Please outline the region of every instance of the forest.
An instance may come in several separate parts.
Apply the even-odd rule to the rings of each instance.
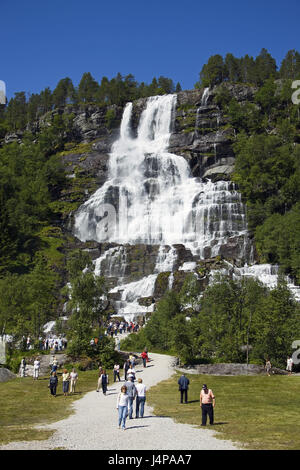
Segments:
[[[69,106],[85,106],[92,104],[102,107],[113,105],[123,106],[128,101],[159,94],[181,92],[180,83],[174,84],[172,79],[161,76],[153,79],[150,84],[138,83],[132,74],[124,76],[120,74],[110,80],[106,76],[98,81],[87,71],[76,88],[69,77],[61,79],[53,91],[48,87],[38,94],[16,93],[0,111],[0,332],[13,335],[16,341],[29,334],[38,341],[44,323],[57,318],[59,307],[66,298],[65,283],[73,279],[74,297],[88,321],[79,315],[73,317],[73,346],[78,354],[85,339],[96,329],[101,328],[103,310],[101,304],[94,317],[96,293],[104,293],[105,279],[97,282],[77,269],[74,275],[74,266],[66,258],[65,245],[69,238],[63,230],[63,209],[56,203],[68,183],[59,153],[67,148],[72,115],[56,114],[51,126],[45,128],[37,135],[30,130],[30,124],[51,111]],[[292,102],[292,81],[300,78],[300,53],[294,50],[289,50],[279,67],[265,48],[256,58],[247,56],[237,58],[228,53],[225,57],[213,55],[202,68],[194,88],[217,87],[215,102],[229,119],[229,125],[235,129],[236,137],[233,145],[236,161],[232,178],[237,184],[247,208],[250,235],[254,240],[259,261],[279,264],[282,273],[289,275],[300,284],[300,107]],[[254,343],[249,360],[262,360],[264,350],[268,347],[279,366],[288,352],[284,344],[297,323],[298,306],[292,300],[283,283],[273,291],[268,291],[258,283],[243,285],[223,279],[205,293],[200,307],[196,305],[190,323],[184,323],[184,293],[172,292],[161,302],[143,334],[144,344],[154,345],[161,349],[177,348],[183,360],[192,362],[196,358],[235,361],[245,361],[245,354],[240,347]],[[228,83],[249,85],[255,88],[254,100],[241,103],[234,99],[226,87]],[[4,143],[5,135],[23,130],[22,143]],[[82,267],[80,254],[67,252],[69,256]],[[90,298],[91,303],[85,303],[84,295]],[[158,336],[157,327],[163,328]],[[271,338],[277,339],[271,346]]]

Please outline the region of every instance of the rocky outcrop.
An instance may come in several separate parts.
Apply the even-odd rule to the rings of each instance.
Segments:
[[[5,382],[12,379],[16,378],[16,375],[10,371],[10,370],[3,367],[0,367],[0,383],[3,382]]]
[[[182,372],[190,374],[202,374],[222,376],[251,375],[257,375],[266,374],[264,366],[260,365],[251,364],[231,363],[220,363],[216,364],[203,364],[189,367],[185,368],[181,368],[176,367],[176,369]],[[276,368],[272,368],[272,373],[280,375],[285,375],[288,373],[286,371]]]
[[[207,91],[204,101],[203,98],[204,90],[195,90],[180,92],[177,96],[177,105],[176,114],[174,117],[174,130],[171,137],[169,147],[170,152],[183,156],[189,163],[192,175],[201,178],[208,178],[214,181],[221,179],[229,179],[234,167],[235,160],[232,145],[235,139],[235,130],[230,125],[228,117],[224,115],[223,111],[216,103],[216,97],[219,91],[219,87]],[[255,88],[244,85],[229,85],[223,85],[231,97],[240,102],[247,100],[253,100]]]

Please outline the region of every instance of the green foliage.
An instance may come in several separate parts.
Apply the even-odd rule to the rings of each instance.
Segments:
[[[211,56],[208,60],[207,64],[204,65],[200,73],[200,78],[202,86],[206,87],[209,86],[214,86],[221,83],[225,78],[225,69],[223,60],[222,56],[217,54],[218,55]]]
[[[113,108],[109,108],[106,113],[105,119],[106,121],[106,125],[109,130],[115,126],[116,114],[115,109]]]
[[[285,78],[294,79],[300,76],[300,66],[299,53],[294,50],[288,52],[282,63],[280,70],[277,73],[277,65],[275,60],[264,47],[255,59],[247,54],[243,57],[239,58],[234,57],[231,53],[226,54],[225,59],[219,54],[211,56],[208,60],[206,64],[204,64],[200,73],[200,81],[196,83],[195,87],[199,88],[208,86],[212,87],[225,81],[236,83],[249,83],[260,86],[264,84],[269,79],[273,80],[279,76]]]
[[[75,89],[73,85],[72,80],[68,77],[65,78],[60,80],[57,85],[53,92],[52,99],[52,100],[54,107],[63,107],[67,104],[71,102],[74,102],[75,98]]]
[[[0,241],[0,259],[4,260],[1,265],[0,272],[13,271],[21,271],[28,268],[28,263],[33,261],[34,254],[43,241],[39,235],[43,227],[50,224],[54,215],[51,209],[51,203],[57,191],[62,185],[64,181],[64,174],[58,157],[47,155],[48,146],[41,143],[32,143],[30,139],[21,146],[16,143],[4,146],[0,151],[0,193],[1,205],[0,226],[4,229]]]
[[[200,300],[199,295],[199,288],[195,284],[195,276],[187,278],[180,293],[168,292],[158,304],[157,308],[143,329],[137,334],[130,336],[121,346],[129,349],[141,349],[146,346],[151,349],[170,352],[177,355],[183,364],[217,362],[264,363],[266,356],[270,357],[272,364],[280,367],[284,367],[287,355],[291,354],[292,342],[299,337],[300,331],[298,320],[299,306],[293,299],[290,291],[284,283],[279,283],[275,289],[270,290],[255,280],[247,278],[241,281],[236,281],[226,277],[220,277],[206,289]],[[190,320],[186,316],[186,304],[187,300],[194,307]]]
[[[79,84],[78,89],[78,98],[79,102],[88,103],[94,102],[96,99],[99,88],[99,85],[89,72],[88,73],[84,73]]]
[[[90,340],[93,336],[93,327],[98,326],[101,330],[105,317],[104,312],[106,290],[104,278],[96,276],[89,270],[91,263],[89,255],[85,252],[74,252],[68,261],[67,266],[70,279],[70,285],[67,292],[69,296],[68,308],[71,314],[68,324],[68,350],[72,356],[85,354],[90,355]]]
[[[48,321],[56,317],[57,301],[56,292],[57,288],[58,276],[53,272],[45,268],[45,260],[39,259],[34,268],[29,274],[20,275],[14,274],[8,274],[0,280],[0,332],[13,335],[14,342],[18,342],[25,336],[30,335],[33,339],[37,339],[43,334],[42,327]]]

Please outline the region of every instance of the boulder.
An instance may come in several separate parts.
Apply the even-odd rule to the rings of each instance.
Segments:
[[[0,382],[5,382],[12,379],[16,378],[16,374],[12,373],[10,370],[3,367],[0,367]]]

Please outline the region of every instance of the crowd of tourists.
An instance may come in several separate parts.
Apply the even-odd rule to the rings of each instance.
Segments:
[[[134,419],[134,413],[136,419],[143,418],[145,406],[147,389],[141,377],[137,377],[137,372],[136,368],[137,356],[130,352],[128,359],[124,361],[123,368],[123,375],[121,379],[121,367],[119,363],[115,363],[113,369],[113,383],[124,381],[117,396],[118,424],[119,429],[126,430],[126,419]],[[214,424],[215,395],[211,389],[205,384],[203,384],[199,399],[202,417],[201,426],[206,426],[208,417],[210,426]],[[65,397],[75,392],[78,379],[78,374],[74,367],[71,372],[64,368],[61,375],[62,379],[62,392]],[[50,375],[48,387],[52,396],[57,397],[58,377],[57,371],[59,366],[58,361],[54,353],[50,360]],[[107,326],[106,334],[113,336],[129,331],[133,331],[138,326],[131,322],[111,322]],[[109,377],[105,368],[100,365],[98,370],[98,374],[96,392],[102,392],[105,397],[108,391]],[[190,382],[183,372],[178,381],[180,395],[180,404],[188,404],[188,393]],[[44,349],[52,349],[55,351],[59,351],[65,348],[63,338],[60,337],[56,338],[49,338]],[[40,370],[40,362],[39,357],[36,357],[33,364],[33,379],[38,381]],[[146,347],[140,355],[144,369],[149,361],[147,348]],[[286,368],[288,375],[291,375],[293,367],[293,360],[288,356]],[[26,361],[23,357],[20,367],[20,375],[25,378],[26,365]],[[265,369],[268,376],[270,376],[272,369],[272,364],[268,358],[265,364]]]
[[[41,350],[52,350],[56,352],[66,349],[67,345],[67,339],[61,335],[56,336],[51,334],[49,334],[45,336],[47,337],[39,337],[38,344],[38,348]],[[34,349],[35,349],[35,345],[30,336],[29,336],[21,338],[24,344],[25,342],[25,349],[29,350]]]
[[[140,326],[138,322],[129,321],[122,321],[116,320],[114,321],[110,320],[110,322],[106,325],[106,329],[105,334],[112,337],[119,335],[117,334],[127,333],[131,333],[136,332],[139,330]]]

